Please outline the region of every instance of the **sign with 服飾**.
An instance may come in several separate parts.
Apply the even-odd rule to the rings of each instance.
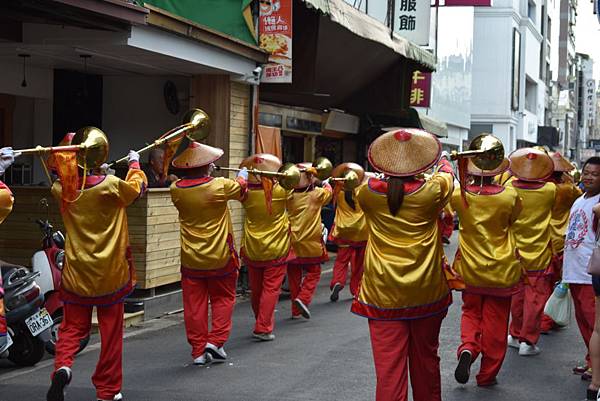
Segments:
[[[269,53],[269,62],[263,66],[263,74],[260,82],[269,83],[292,83],[292,0],[260,0],[259,27],[259,47]]]
[[[485,7],[491,7],[492,5],[492,0],[445,0],[444,6],[464,6]]]
[[[413,73],[411,82],[410,103],[410,107],[430,107],[431,97],[431,89],[432,73],[428,72],[422,72],[416,69]]]
[[[429,44],[430,26],[430,16],[431,10],[430,1],[426,0],[395,0],[395,20],[393,26],[395,32],[401,36],[413,42],[418,45],[424,46]]]

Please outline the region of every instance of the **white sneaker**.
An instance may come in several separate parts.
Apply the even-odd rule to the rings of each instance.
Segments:
[[[72,377],[72,372],[70,368],[64,366],[55,371],[53,376],[50,389],[48,391],[46,401],[64,401],[65,389],[71,381]]]
[[[295,306],[299,309],[302,316],[307,319],[310,319],[311,315],[311,314],[307,306],[299,299],[295,299],[293,302]]]
[[[532,356],[537,355],[541,352],[540,348],[536,345],[530,345],[525,342],[521,342],[523,343],[520,343],[519,351],[519,355],[522,356]]]
[[[253,333],[252,335],[253,337],[262,341],[272,341],[275,339],[275,335],[272,333]]]
[[[193,363],[196,365],[206,365],[206,364],[211,362],[211,357],[209,354],[205,353],[200,356],[196,358],[195,358]]]
[[[218,347],[213,344],[209,343],[207,343],[205,349],[205,354],[209,354],[212,358],[212,362],[219,363],[225,362],[227,359],[227,355],[223,347]]]
[[[520,347],[520,343],[517,339],[510,335],[508,335],[507,343],[508,347],[513,347],[511,348],[519,349]]]
[[[114,399],[109,400],[97,399],[97,401],[123,401],[123,398],[122,393],[118,393],[112,398]]]

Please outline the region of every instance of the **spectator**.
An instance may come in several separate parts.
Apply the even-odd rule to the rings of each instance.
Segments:
[[[594,293],[591,276],[587,272],[587,266],[595,244],[595,236],[594,221],[592,209],[600,200],[600,157],[592,157],[586,161],[583,168],[582,181],[584,188],[584,194],[577,199],[571,208],[565,241],[562,282],[568,283],[570,288],[574,303],[576,320],[586,346],[588,348],[594,327],[595,316]],[[588,353],[585,366],[575,367],[572,372],[583,375],[582,379],[591,379],[591,367],[590,358]]]
[[[144,170],[148,179],[148,188],[162,188],[169,187],[173,181],[177,180],[179,178],[173,174],[165,175],[163,172],[164,149],[160,148],[153,148],[149,154],[148,165]]]

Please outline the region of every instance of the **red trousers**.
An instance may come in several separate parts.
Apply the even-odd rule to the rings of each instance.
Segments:
[[[448,214],[444,212],[438,219],[438,226],[440,230],[443,237],[449,238],[451,237],[454,230],[454,217],[452,214]]]
[[[95,372],[92,377],[98,399],[112,399],[121,391],[122,379],[123,316],[124,312],[123,302],[108,306],[96,307],[101,339],[101,350]],[[90,333],[93,307],[65,303],[63,320],[59,329],[59,336],[56,346],[55,364],[55,370],[65,366],[70,368],[73,364],[75,356],[80,346],[80,341]]]
[[[412,388],[414,401],[441,401],[440,359],[438,355],[439,335],[441,324],[447,312],[443,312],[430,317],[411,320],[398,320],[394,321],[378,320],[369,320],[370,335],[377,379],[376,396],[376,401],[408,401],[408,374],[410,374],[410,380]]]
[[[569,284],[569,288],[573,299],[576,320],[582,337],[587,348],[589,351],[589,342],[594,329],[595,319],[595,294],[591,284]],[[591,367],[591,363],[589,353],[586,356],[586,361],[589,367]]]
[[[330,290],[337,283],[341,284],[343,288],[346,284],[348,269],[348,264],[350,264],[351,268],[350,291],[353,296],[357,295],[362,277],[364,266],[364,257],[366,247],[340,247],[338,249],[337,254],[333,268],[333,275],[330,284]]]
[[[203,354],[207,343],[210,343],[218,347],[222,347],[229,337],[232,325],[232,317],[236,296],[236,287],[238,274],[237,270],[227,275],[220,277],[194,278],[194,279],[183,276],[181,281],[184,311],[184,321],[188,342],[192,347],[192,357],[195,359]],[[211,330],[209,331],[209,316],[208,309],[210,304],[211,308]]]
[[[251,292],[251,301],[252,307],[256,320],[254,331],[256,333],[271,333],[274,328],[274,311],[280,295],[281,287],[286,271],[286,265],[278,265],[280,266],[262,267],[248,267],[249,281]]]
[[[321,264],[305,265],[301,265],[289,263],[287,269],[289,287],[292,303],[292,316],[300,316],[300,310],[294,305],[293,300],[298,299],[307,306],[311,303],[321,276]],[[304,277],[303,276],[303,271],[305,272]]]
[[[461,323],[461,344],[458,349],[458,357],[465,349],[471,352],[473,362],[481,353],[482,357],[480,371],[476,378],[478,384],[483,385],[493,382],[501,368],[506,353],[508,328],[511,304],[511,298],[486,295],[471,294],[463,292],[462,297],[463,301]]]
[[[530,285],[521,284],[518,293],[512,296],[511,311],[512,320],[510,326],[510,333],[512,337],[519,339],[519,341],[534,344],[538,342],[541,331],[541,322],[546,299],[546,295],[552,284],[548,277],[544,275],[528,276]]]

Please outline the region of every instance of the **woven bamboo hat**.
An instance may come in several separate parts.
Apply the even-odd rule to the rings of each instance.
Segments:
[[[378,137],[371,145],[368,152],[368,158],[371,164],[377,170],[391,176],[403,177],[416,175],[429,169],[439,160],[441,154],[442,148],[441,144],[435,136],[421,129],[409,128],[402,128],[397,130],[385,133]]]
[[[559,152],[550,152],[549,155],[551,158],[554,164],[554,171],[557,172],[567,172],[572,171],[575,167]]]
[[[508,157],[510,160],[510,170],[513,174],[515,176],[520,179],[534,181],[541,181],[546,179],[554,172],[554,165],[552,160],[548,154],[540,150],[532,148],[524,148],[513,151]]]
[[[172,166],[179,169],[190,169],[205,166],[216,161],[223,156],[224,152],[222,149],[199,143],[194,141],[190,141],[189,146],[179,155],[172,161]]]
[[[276,156],[271,154],[265,153],[259,153],[248,157],[242,161],[239,167],[241,168],[246,167],[248,170],[255,169],[264,171],[277,172],[282,165],[281,160]],[[250,173],[248,181],[251,183],[261,183],[260,177]]]
[[[494,176],[499,175],[509,169],[510,165],[510,159],[504,158],[502,162],[496,169],[490,170],[483,170],[478,167],[473,163],[471,159],[469,159],[467,167],[467,174],[474,176]]]

